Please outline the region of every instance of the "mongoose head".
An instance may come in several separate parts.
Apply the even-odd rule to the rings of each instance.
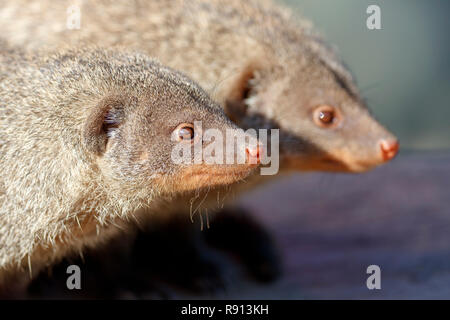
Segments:
[[[227,131],[234,132],[237,127],[224,113],[222,108],[210,99],[205,92],[187,78],[170,69],[158,66],[157,76],[148,81],[143,80],[143,84],[134,84],[133,90],[127,89],[130,85],[114,84],[114,88],[91,107],[83,127],[83,143],[87,152],[94,156],[94,161],[103,179],[107,181],[108,188],[116,188],[120,193],[133,195],[154,192],[173,194],[237,182],[249,175],[258,164],[259,144],[251,146],[247,143],[242,143],[236,147],[245,152],[246,158],[243,163],[222,164],[208,163],[203,159],[195,160],[213,141],[203,139],[203,133],[212,128],[225,138]],[[175,148],[180,146],[189,152],[187,162],[177,162],[173,157]],[[136,79],[127,79],[131,83]]]
[[[247,55],[234,70],[240,70],[228,80],[225,104],[225,108],[230,117],[241,127],[280,128],[280,168],[304,170],[362,172],[387,162],[397,154],[399,147],[398,139],[373,118],[361,97],[354,80],[351,74],[335,53],[313,30],[310,25],[299,25],[297,19],[292,20],[288,11],[269,4],[266,8],[258,2],[249,1],[252,4],[243,5],[251,14],[241,22],[242,28],[238,29],[240,42],[245,49]]]
[[[348,71],[340,65],[334,66],[328,61],[321,60],[318,55],[304,52],[301,57],[292,58],[292,62],[288,60],[282,65],[263,65],[244,75],[244,81],[240,82],[240,94],[238,98],[227,102],[227,109],[231,118],[242,127],[280,128],[280,166],[286,169],[355,172],[362,172],[391,160],[397,153],[399,146],[397,138],[373,118],[361,97]]]

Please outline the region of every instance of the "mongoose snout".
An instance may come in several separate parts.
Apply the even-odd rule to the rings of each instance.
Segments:
[[[246,152],[247,162],[250,164],[256,165],[260,163],[262,154],[264,151],[264,147],[261,143],[257,143],[256,145],[252,147],[250,146],[246,148]]]
[[[392,159],[397,155],[399,148],[399,143],[397,139],[385,140],[384,139],[380,141],[380,146],[382,154],[382,155],[384,161],[388,161]]]

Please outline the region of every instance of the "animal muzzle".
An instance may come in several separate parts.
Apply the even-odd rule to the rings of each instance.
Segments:
[[[392,159],[396,156],[399,150],[399,144],[398,140],[394,139],[389,140],[383,139],[379,142],[379,143],[381,151],[381,156],[384,162],[390,161]]]
[[[263,150],[263,148],[262,144],[258,142],[256,145],[252,146],[247,146],[246,149],[246,163],[252,165],[256,165],[260,164]]]

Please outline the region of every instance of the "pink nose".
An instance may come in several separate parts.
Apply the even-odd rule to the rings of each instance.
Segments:
[[[249,164],[259,164],[261,160],[261,153],[263,149],[262,145],[259,143],[255,146],[246,148],[247,162]]]
[[[399,148],[399,142],[396,140],[384,140],[384,139],[380,141],[380,146],[382,154],[383,159],[384,161],[388,161],[392,159],[397,155]]]

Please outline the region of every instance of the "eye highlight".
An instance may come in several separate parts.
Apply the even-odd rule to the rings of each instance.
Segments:
[[[313,119],[315,124],[319,126],[324,128],[328,128],[335,127],[338,123],[340,119],[339,115],[337,111],[334,107],[327,105],[318,105],[320,106],[316,107],[313,113]]]
[[[194,125],[189,123],[183,123],[179,125],[178,125],[176,129],[173,131],[174,137],[175,135],[176,140],[181,141],[187,142],[191,142],[194,140],[195,136]]]

